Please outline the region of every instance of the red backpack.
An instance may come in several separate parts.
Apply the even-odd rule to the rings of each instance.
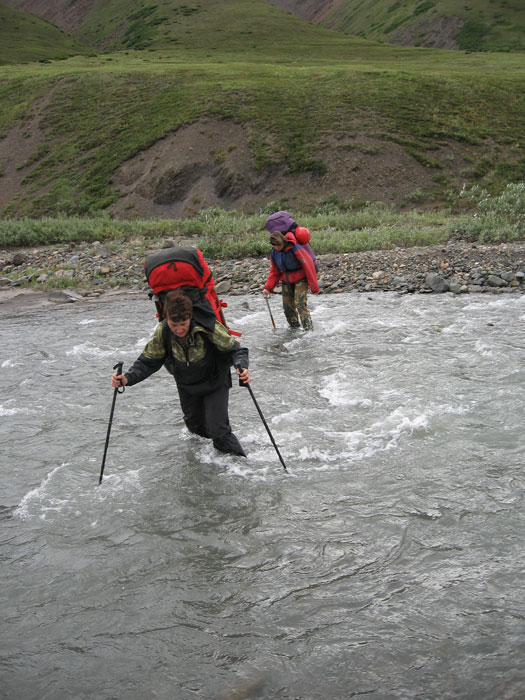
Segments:
[[[228,328],[222,309],[227,307],[226,303],[219,299],[214,289],[214,278],[200,250],[193,248],[173,247],[160,250],[148,256],[145,261],[144,268],[147,281],[153,293],[149,293],[155,304],[159,321],[164,320],[164,301],[166,293],[180,288],[193,302],[193,315],[198,323],[212,330],[216,319],[224,325],[232,335],[241,335]]]

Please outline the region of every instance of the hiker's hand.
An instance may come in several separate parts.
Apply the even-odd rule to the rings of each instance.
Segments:
[[[268,297],[270,295],[270,291],[266,289],[263,289],[262,292],[262,294],[264,297]]]
[[[250,377],[249,372],[247,368],[237,368],[236,371],[240,381],[246,384],[250,382]]]
[[[111,379],[111,383],[114,388],[118,388],[122,386],[126,386],[128,383],[128,379],[124,376],[126,375],[118,375],[114,372]]]

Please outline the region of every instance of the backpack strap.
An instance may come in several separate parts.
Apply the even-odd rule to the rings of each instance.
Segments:
[[[167,323],[165,319],[162,323],[162,339],[164,347],[166,354],[166,358],[164,362],[164,366],[167,371],[173,376],[175,375],[174,367],[174,363],[172,351],[171,346],[171,332]]]
[[[162,339],[164,348],[167,356],[172,356],[171,346],[170,335],[171,332],[167,324],[166,319],[162,323]]]

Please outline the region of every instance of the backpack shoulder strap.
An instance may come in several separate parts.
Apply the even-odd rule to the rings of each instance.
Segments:
[[[162,323],[162,339],[165,351],[168,357],[172,355],[170,337],[170,330],[165,319]]]
[[[164,363],[164,367],[171,375],[175,376],[175,368],[172,350],[171,347],[171,333],[166,321],[165,319],[162,323],[162,339],[164,347],[166,354],[166,359]]]

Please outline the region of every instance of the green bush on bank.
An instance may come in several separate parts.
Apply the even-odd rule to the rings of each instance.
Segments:
[[[525,182],[508,184],[500,196],[495,197],[485,190],[477,186],[462,190],[460,195],[470,203],[476,206],[477,210],[470,223],[470,233],[474,240],[481,242],[492,242],[520,240],[525,234]]]
[[[347,253],[371,250],[430,245],[460,237],[465,240],[490,243],[509,242],[523,239],[525,230],[525,183],[509,184],[499,196],[492,196],[480,187],[464,188],[457,196],[457,200],[467,202],[472,209],[468,214],[456,215],[449,211],[425,212],[417,210],[397,212],[392,207],[379,203],[368,203],[354,209],[334,201],[315,210],[302,214],[294,211],[296,221],[310,229],[314,238],[315,251],[320,254],[333,253]],[[9,220],[0,220],[0,246],[4,248],[25,247],[112,240],[119,242],[138,240],[159,243],[168,238],[198,247],[210,258],[237,258],[262,255],[268,253],[268,238],[264,224],[268,211],[255,215],[246,215],[211,207],[188,219],[138,220],[116,220],[105,214],[92,217],[67,216],[52,218]]]

